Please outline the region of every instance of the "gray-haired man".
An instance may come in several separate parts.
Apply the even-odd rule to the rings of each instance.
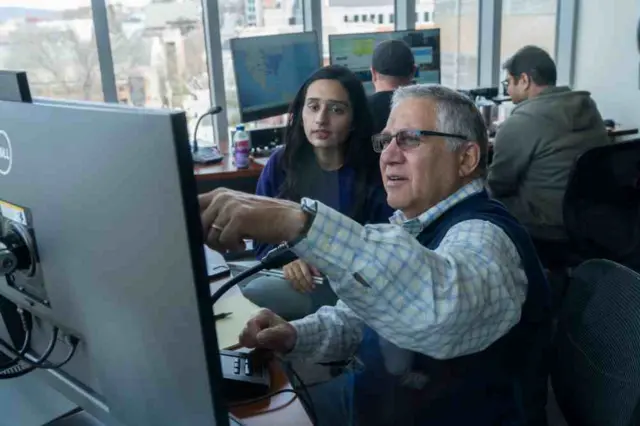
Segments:
[[[298,256],[317,266],[327,276],[340,300],[335,307],[323,307],[316,313],[289,324],[266,309],[250,320],[240,338],[245,346],[273,349],[290,357],[319,362],[341,360],[357,355],[365,369],[347,374],[310,390],[321,425],[481,425],[545,425],[546,381],[544,354],[549,337],[548,286],[528,234],[500,204],[488,198],[485,187],[487,135],[481,116],[470,100],[445,87],[416,85],[399,88],[394,94],[389,122],[381,134],[373,138],[374,149],[381,152],[380,165],[389,204],[398,210],[389,225],[361,225],[314,200],[305,199],[299,204],[222,190],[201,196],[203,227],[213,248],[235,248],[244,236],[274,243],[289,241]]]

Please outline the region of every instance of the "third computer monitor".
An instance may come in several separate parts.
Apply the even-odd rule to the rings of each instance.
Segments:
[[[300,88],[310,75],[322,66],[318,37],[315,32],[298,33],[230,39],[230,45],[233,61],[241,119],[244,123],[285,113]]]
[[[424,29],[422,30],[410,30],[387,32],[329,35],[330,63],[344,66],[356,73],[363,83],[367,93],[373,93],[374,89],[370,70],[374,48],[382,41],[392,39],[402,39],[409,45],[414,55],[416,67],[415,83],[432,83],[439,84],[441,79],[440,64],[440,29]]]

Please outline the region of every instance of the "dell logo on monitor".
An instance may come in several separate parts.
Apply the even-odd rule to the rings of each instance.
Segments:
[[[12,163],[12,149],[10,139],[5,131],[0,130],[0,175],[7,175],[11,171]]]

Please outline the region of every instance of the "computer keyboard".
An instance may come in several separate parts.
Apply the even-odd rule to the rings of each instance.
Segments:
[[[203,164],[220,162],[225,158],[221,153],[217,147],[201,147],[196,152],[192,152],[192,156],[194,163],[198,163]]]

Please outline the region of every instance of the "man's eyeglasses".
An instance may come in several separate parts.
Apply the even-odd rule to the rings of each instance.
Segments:
[[[398,148],[405,149],[410,149],[418,146],[422,141],[421,136],[436,136],[454,138],[468,141],[467,137],[462,135],[425,130],[402,130],[395,134],[383,133],[377,134],[372,137],[373,148],[375,152],[380,153],[389,145],[395,137]]]

